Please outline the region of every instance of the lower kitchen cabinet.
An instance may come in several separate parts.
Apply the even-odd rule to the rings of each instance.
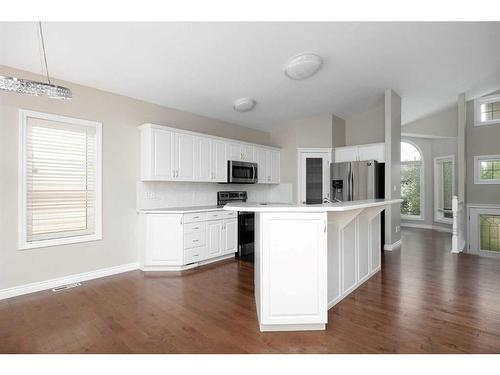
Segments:
[[[141,247],[141,268],[145,271],[152,270],[181,270],[196,265],[201,262],[209,262],[219,258],[223,259],[233,254],[237,251],[238,236],[236,212],[220,210],[215,210],[204,212],[191,212],[183,214],[157,213],[145,213],[141,215],[142,224]]]

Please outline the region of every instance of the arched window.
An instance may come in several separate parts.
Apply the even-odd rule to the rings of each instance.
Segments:
[[[423,198],[422,194],[423,172],[423,160],[422,155],[418,148],[413,144],[407,141],[401,141],[401,197],[403,201],[401,205],[401,214],[403,218],[412,219],[421,219],[423,215]]]

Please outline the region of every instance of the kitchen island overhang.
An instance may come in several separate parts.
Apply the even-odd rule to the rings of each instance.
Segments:
[[[381,247],[380,230],[380,214],[387,206],[400,204],[401,199],[374,199],[368,200],[316,205],[288,204],[229,203],[223,208],[227,210],[255,212],[255,298],[260,331],[324,330],[328,321],[328,310],[380,270]]]

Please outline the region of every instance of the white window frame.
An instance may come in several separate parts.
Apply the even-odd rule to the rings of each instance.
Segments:
[[[419,146],[413,142],[406,139],[401,139],[400,143],[408,143],[412,145],[419,151],[421,159],[420,161],[421,165],[420,172],[420,216],[414,215],[401,215],[401,220],[416,221],[424,221],[425,215],[425,211],[424,213],[425,207],[425,183],[424,179],[425,173],[425,161],[423,153]],[[402,166],[404,162],[400,161]]]
[[[480,108],[481,104],[486,104],[494,102],[500,102],[500,95],[489,95],[491,96],[487,96],[479,98],[474,101],[474,126],[482,126],[489,125],[500,124],[500,119],[481,121],[480,115],[481,113]]]
[[[495,251],[485,250],[480,250],[480,225],[479,218],[481,214],[487,214],[500,215],[500,205],[470,204],[467,205],[468,215],[469,221],[467,226],[468,230],[467,241],[467,252],[472,254],[488,256],[495,257],[500,257],[500,253]]]
[[[438,162],[442,160],[451,160],[452,164],[452,195],[455,195],[455,155],[450,155],[446,156],[434,157],[434,221],[442,223],[451,224],[453,223],[453,218],[444,218],[444,213],[439,211],[438,192],[440,188],[438,185],[439,178],[438,177]]]
[[[98,122],[33,111],[21,109],[19,111],[19,155],[18,160],[19,164],[18,175],[18,195],[19,199],[18,204],[18,244],[19,250],[23,250],[37,248],[69,244],[100,240],[102,240],[102,124]],[[94,127],[96,131],[96,169],[95,184],[96,188],[95,225],[95,232],[91,234],[53,239],[31,241],[27,241],[26,197],[27,193],[26,186],[26,152],[27,148],[26,141],[26,130],[28,117],[41,119],[51,121],[62,122],[91,127]]]
[[[500,184],[500,179],[481,179],[480,174],[480,163],[483,161],[496,160],[500,160],[500,155],[477,155],[479,156],[474,156],[474,183],[477,184]]]

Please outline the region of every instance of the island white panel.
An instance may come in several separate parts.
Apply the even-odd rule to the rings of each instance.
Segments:
[[[357,278],[356,255],[356,238],[357,232],[356,228],[357,220],[352,220],[342,231],[342,293],[347,293],[356,286]]]
[[[326,232],[326,213],[261,213],[262,242],[261,255],[262,268],[261,281],[261,329],[267,325],[296,325],[292,329],[300,329],[299,324],[324,324],[327,320],[327,255]]]
[[[370,270],[369,264],[370,260],[370,250],[371,244],[369,243],[370,239],[369,225],[369,221],[368,217],[364,215],[360,215],[358,218],[358,243],[357,247],[358,251],[358,275],[357,279],[361,282],[362,281],[369,276]]]

